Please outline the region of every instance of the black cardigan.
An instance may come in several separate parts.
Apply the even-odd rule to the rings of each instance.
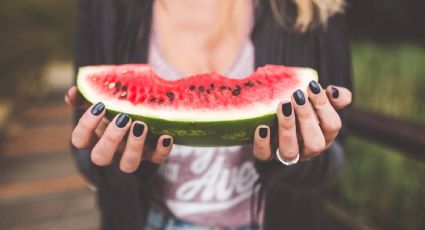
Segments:
[[[258,2],[255,11],[255,23],[251,38],[255,47],[255,67],[267,64],[279,64],[311,67],[319,71],[321,85],[334,84],[351,88],[350,82],[351,76],[350,57],[345,18],[341,15],[334,15],[325,26],[314,28],[304,33],[300,33],[278,24],[272,14],[269,1],[263,0]],[[131,63],[146,63],[152,12],[152,0],[79,0],[77,22],[75,64],[76,68],[87,65]],[[299,228],[318,229],[320,221],[320,198],[317,192],[318,187],[337,171],[336,166],[342,152],[340,147],[345,131],[344,126],[334,145],[326,152],[311,160],[288,167],[272,162],[256,164],[266,196],[266,207],[264,229],[292,229]],[[89,151],[73,150],[74,155],[80,170],[98,189],[97,193],[98,203],[101,213],[102,229],[143,229],[149,202],[149,179],[158,166],[144,162],[138,172],[130,175],[120,172],[116,163],[107,167],[97,167],[90,162]],[[80,116],[82,111],[75,111],[75,122]],[[288,15],[293,15],[294,7],[290,5]]]

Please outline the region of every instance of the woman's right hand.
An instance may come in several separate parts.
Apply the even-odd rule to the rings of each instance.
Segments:
[[[167,135],[163,135],[158,138],[155,149],[149,148],[145,143],[148,127],[143,121],[132,121],[130,117],[126,114],[117,114],[111,122],[105,118],[105,107],[102,102],[92,105],[85,104],[76,87],[72,86],[67,92],[65,96],[65,100],[68,105],[74,108],[82,108],[87,109],[72,132],[71,141],[72,145],[78,149],[91,149],[91,159],[93,163],[99,166],[106,166],[112,163],[115,154],[122,153],[119,166],[122,171],[127,173],[131,173],[137,170],[141,161],[147,160],[157,164],[162,163],[168,156],[172,148],[173,140],[171,136]]]

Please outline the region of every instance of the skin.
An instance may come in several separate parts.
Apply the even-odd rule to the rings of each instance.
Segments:
[[[236,58],[247,29],[249,15],[242,13],[234,23],[237,29],[230,33],[231,37],[221,37],[214,45],[214,49],[207,49],[205,45],[209,43],[210,32],[209,28],[214,28],[215,20],[209,20],[218,14],[217,0],[200,1],[188,0],[181,0],[178,5],[173,1],[160,1],[155,1],[154,10],[156,25],[156,31],[162,50],[168,62],[182,72],[189,75],[194,73],[215,71],[224,72]],[[131,173],[137,170],[141,161],[145,160],[160,164],[168,157],[173,145],[172,136],[164,135],[159,137],[156,146],[152,147],[145,145],[147,125],[140,121],[129,121],[126,126],[120,128],[115,125],[116,116],[111,123],[105,117],[105,111],[96,116],[90,113],[92,106],[83,103],[77,88],[73,86],[66,93],[65,100],[70,107],[87,109],[72,132],[71,142],[78,149],[91,149],[91,161],[98,166],[105,166],[110,164],[114,158],[114,154],[121,154],[119,165],[122,172]],[[351,92],[346,88],[335,86],[339,91],[339,98],[332,98],[331,85],[325,89],[321,89],[319,94],[315,94],[308,89],[308,99],[304,105],[297,105],[293,96],[291,100],[293,112],[288,118],[282,114],[282,101],[277,108],[277,115],[279,124],[278,137],[279,153],[282,159],[293,160],[300,153],[300,160],[308,160],[319,155],[331,146],[341,127],[341,120],[336,110],[348,106],[351,102]],[[253,145],[253,153],[258,160],[266,161],[274,158],[274,153],[270,146],[270,128],[261,124],[256,130]],[[146,126],[143,135],[139,137],[134,136],[132,130],[136,122]],[[249,9],[248,1],[238,1],[238,9]],[[267,138],[261,138],[258,131],[262,127],[268,130]],[[171,138],[171,144],[165,148],[162,143],[165,138]]]

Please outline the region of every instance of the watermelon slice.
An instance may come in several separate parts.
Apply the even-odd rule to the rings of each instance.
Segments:
[[[314,69],[269,65],[259,68],[249,76],[242,79],[235,79],[227,78],[216,73],[202,74],[173,81],[168,81],[156,75],[149,65],[139,64],[128,64],[126,65],[110,65],[81,67],[78,74],[77,83],[79,90],[86,100],[92,103],[103,102],[110,116],[120,112],[129,114],[133,119],[141,120],[147,123],[149,127],[150,135],[154,137],[163,134],[168,134],[174,137],[174,143],[178,144],[196,146],[223,146],[238,145],[252,142],[255,129],[258,125],[263,124],[269,125],[274,131],[276,124],[276,111],[278,103],[284,100],[289,100],[293,92],[298,89],[305,91],[310,81],[317,80],[317,73]]]

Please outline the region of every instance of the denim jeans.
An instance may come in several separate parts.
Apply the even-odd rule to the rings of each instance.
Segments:
[[[159,212],[152,210],[150,210],[147,221],[147,225],[145,230],[261,230],[261,227],[251,227],[251,226],[231,228],[220,228],[210,227],[193,224],[167,216]]]

